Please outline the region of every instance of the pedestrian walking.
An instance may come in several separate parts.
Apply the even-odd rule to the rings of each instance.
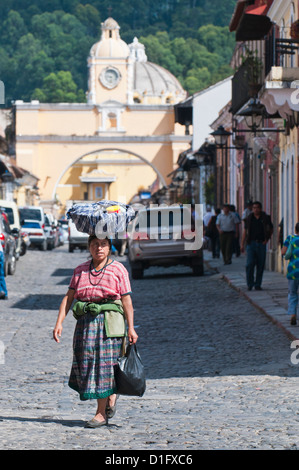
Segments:
[[[219,233],[216,225],[216,221],[218,216],[221,212],[222,211],[219,208],[215,209],[215,215],[212,215],[206,229],[206,235],[210,238],[211,242],[211,244],[212,254],[213,258],[219,258],[220,256],[220,242]]]
[[[295,228],[295,235],[289,235],[284,242],[281,252],[283,256],[285,255],[290,245],[291,245],[291,253],[287,270],[288,288],[288,313],[290,316],[290,321],[291,325],[297,325],[297,314],[298,298],[299,276],[299,222],[297,222]]]
[[[213,214],[212,213],[211,207],[209,206],[207,206],[207,210],[204,216],[203,215],[203,220],[204,230],[206,230],[208,226],[210,220]]]
[[[277,240],[278,244],[281,248],[281,249],[283,248],[284,240],[284,219],[282,218],[278,226],[278,236]]]
[[[8,296],[7,289],[5,278],[5,268],[4,270],[5,262],[5,256],[2,244],[0,241],[0,300],[8,299],[7,298],[7,294]]]
[[[54,340],[58,343],[62,332],[62,324],[75,298],[76,302],[73,308],[77,322],[74,334],[73,347],[73,362],[69,380],[69,386],[80,394],[80,400],[97,399],[97,409],[94,417],[86,423],[86,427],[95,428],[107,424],[107,420],[114,415],[116,403],[116,392],[113,367],[121,353],[125,331],[115,332],[115,328],[119,323],[120,317],[117,317],[117,324],[111,325],[114,330],[114,334],[109,334],[111,323],[108,327],[105,311],[109,309],[124,313],[128,328],[127,335],[130,343],[136,343],[138,337],[134,328],[133,317],[134,317],[129,276],[127,270],[120,262],[110,259],[111,245],[111,239],[100,239],[95,235],[90,235],[88,242],[91,259],[75,268],[67,293],[61,303],[56,324],[53,333]]]
[[[216,225],[219,232],[220,238],[220,246],[224,262],[226,265],[232,263],[231,258],[232,258],[233,240],[235,236],[239,237],[239,222],[237,218],[230,210],[230,204],[223,204],[223,212],[217,216]]]
[[[250,214],[251,212],[252,214],[252,208],[253,202],[252,200],[248,200],[246,204],[246,208],[244,210],[242,214],[242,221],[246,221],[245,220]]]
[[[245,226],[242,237],[241,246],[241,252],[245,252],[245,244],[246,246],[247,255],[246,266],[246,276],[248,289],[251,290],[254,286],[256,290],[262,290],[262,287],[261,287],[266,257],[266,246],[272,235],[273,231],[273,226],[270,215],[266,214],[262,209],[262,204],[258,201],[254,202],[253,201],[252,212],[245,220]],[[254,281],[255,267],[256,271],[255,279]]]
[[[238,258],[240,255],[240,241],[239,237],[240,229],[237,237],[236,233],[233,239],[233,252]],[[238,220],[238,224],[240,225],[241,223],[241,219],[239,214],[236,210],[235,205],[230,205],[230,211],[235,215]]]

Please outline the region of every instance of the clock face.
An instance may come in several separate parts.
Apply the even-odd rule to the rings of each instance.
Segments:
[[[118,69],[114,67],[106,67],[101,73],[99,77],[100,82],[107,88],[111,89],[116,87],[120,81],[121,79],[121,75]]]

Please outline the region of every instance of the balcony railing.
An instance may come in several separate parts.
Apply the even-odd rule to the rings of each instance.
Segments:
[[[296,55],[298,54],[299,46],[299,40],[283,38],[277,38],[274,26],[267,36],[263,41],[249,42],[240,44],[235,60],[238,68],[232,80],[232,104],[231,108],[233,115],[251,98],[257,95],[272,67],[297,67]]]
[[[296,65],[295,56],[298,52],[299,48],[299,40],[284,38],[276,38],[274,29],[273,28],[265,40],[265,59],[264,74],[264,78],[268,75],[271,70],[272,66],[291,67],[295,67]]]
[[[232,105],[231,107],[233,115],[251,98],[256,96],[259,90],[261,89],[263,81],[263,62],[256,54],[256,56],[245,59],[234,75],[232,81]]]

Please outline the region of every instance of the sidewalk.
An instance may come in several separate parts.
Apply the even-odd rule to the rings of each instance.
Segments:
[[[211,251],[204,250],[204,260],[207,268],[214,270],[233,288],[246,298],[250,302],[259,310],[266,315],[269,319],[283,330],[291,340],[295,340],[299,339],[299,323],[295,326],[290,326],[290,318],[287,313],[288,295],[288,283],[285,275],[277,272],[273,272],[265,270],[263,278],[262,291],[248,291],[246,281],[245,267],[246,259],[246,254],[242,254],[237,259],[234,254],[232,260],[232,265],[224,265],[221,254],[219,258],[213,259]]]

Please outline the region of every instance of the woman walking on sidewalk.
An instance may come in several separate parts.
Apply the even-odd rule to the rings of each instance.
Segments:
[[[290,321],[291,325],[296,325],[297,321],[298,290],[299,284],[299,221],[295,227],[295,235],[289,235],[284,242],[281,253],[284,257],[290,245],[292,251],[287,270],[288,288],[288,313],[291,317]]]
[[[107,424],[107,419],[114,415],[116,403],[116,391],[114,377],[114,366],[120,356],[125,333],[125,328],[117,334],[109,334],[105,314],[105,309],[112,304],[113,310],[121,308],[127,321],[128,330],[127,334],[130,343],[136,343],[138,337],[133,326],[133,308],[130,294],[131,288],[127,270],[121,263],[110,259],[111,243],[110,239],[99,239],[95,234],[89,237],[88,245],[92,260],[79,265],[74,271],[67,294],[62,300],[53,334],[55,341],[59,343],[59,338],[62,332],[62,324],[71,306],[74,299],[78,300],[73,308],[74,315],[77,320],[73,342],[73,362],[69,382],[69,386],[80,394],[80,400],[97,399],[97,408],[94,418],[86,423],[86,427],[95,428]]]

